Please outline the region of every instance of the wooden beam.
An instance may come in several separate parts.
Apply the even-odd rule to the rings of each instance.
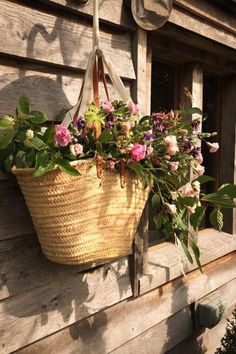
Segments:
[[[123,28],[130,31],[136,31],[136,25],[129,9],[125,5],[123,0],[104,0],[99,2],[99,16],[101,22],[110,23],[114,26],[119,26],[119,29]],[[76,1],[58,0],[39,0],[38,2],[45,4],[49,7],[50,5],[56,8],[61,8],[64,12],[66,11],[71,12],[77,15],[87,16],[91,17],[93,14],[93,1],[88,1],[88,3],[83,5]],[[30,1],[31,7],[32,5],[32,1]]]
[[[61,120],[59,113],[64,106],[68,108],[76,104],[80,90],[83,77],[82,73],[77,73],[69,71],[45,66],[36,66],[36,65],[15,60],[14,65],[6,65],[5,60],[2,62],[0,57],[0,116],[6,114],[15,114],[15,109],[20,95],[24,94],[28,96],[30,100],[33,109],[41,110],[47,115],[50,120]],[[120,98],[108,80],[108,87],[111,98],[116,99]],[[103,85],[101,82],[100,84],[101,100],[106,98]],[[132,84],[128,81],[124,81],[125,86],[130,90]]]
[[[197,268],[197,264],[190,265],[182,251],[176,249],[174,245],[170,243],[162,245],[149,249],[148,260],[148,269],[145,275],[140,280],[140,293],[143,294],[182,275],[182,266],[186,274],[192,270]],[[209,263],[227,254],[236,250],[236,234],[232,235],[224,233],[220,233],[212,229],[206,229],[199,232],[198,239],[198,244],[201,254],[201,263],[204,265]]]
[[[132,295],[128,270],[128,265],[127,258],[124,258],[119,261],[107,264],[85,273],[74,273],[57,278],[49,284],[40,286],[32,290],[24,292],[18,295],[5,300],[0,303],[0,329],[1,333],[0,342],[1,353],[3,354],[11,352],[59,330],[125,299]]]
[[[234,294],[236,269],[236,257],[229,256],[219,261],[215,262],[210,266],[205,267],[203,276],[199,271],[194,271],[190,276],[188,282],[181,279],[163,286],[149,293],[134,300],[126,300],[110,308],[82,321],[75,324],[26,348],[19,351],[20,354],[34,354],[38,353],[53,354],[76,353],[80,354],[85,353],[91,354],[95,352],[99,354],[115,352],[120,353],[133,353],[133,348],[138,349],[141,354],[147,353],[154,354],[159,353],[156,348],[169,348],[186,335],[187,337],[192,331],[190,312],[188,306],[193,301],[200,298],[221,287],[225,286],[224,296],[229,296],[230,302],[235,302]],[[178,329],[181,322],[181,331],[176,330],[178,323]],[[124,344],[123,348],[117,349]]]
[[[4,54],[32,59],[43,62],[49,62],[56,65],[65,66],[74,68],[85,69],[87,65],[88,56],[92,48],[92,26],[83,19],[62,17],[32,9],[18,4],[9,2],[4,0],[0,0],[1,9],[0,16],[0,53]],[[123,31],[118,32],[115,30],[110,32],[100,31],[100,47],[110,56],[112,63],[118,63],[117,68],[118,74],[124,78],[135,79],[134,71],[131,54],[131,34]]]
[[[191,31],[196,33],[201,36],[212,40],[219,43],[223,43],[224,45],[234,49],[236,49],[236,38],[235,27],[233,33],[231,29],[219,28],[219,25],[212,22],[206,21],[208,20],[203,21],[203,19],[198,17],[198,15],[193,15],[193,13],[189,13],[189,11],[185,11],[177,6],[175,6],[172,11],[170,15],[169,22],[180,27]]]

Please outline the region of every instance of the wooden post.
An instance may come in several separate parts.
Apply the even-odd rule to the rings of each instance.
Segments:
[[[236,184],[236,117],[236,103],[235,99],[236,85],[236,76],[224,79],[223,87],[222,104],[222,112],[221,135],[220,158],[220,183],[232,183]],[[236,210],[227,210],[224,214],[224,231],[234,234],[236,233]]]
[[[150,114],[151,100],[151,73],[152,55],[151,48],[147,48],[147,32],[139,28],[138,27],[134,37],[133,45],[134,61],[136,72],[136,80],[133,85],[133,98],[140,106],[142,115],[146,114]],[[134,297],[139,296],[139,280],[147,267],[148,262],[147,258],[148,246],[148,209],[146,205],[143,213],[133,246],[133,253],[130,261],[131,279]]]

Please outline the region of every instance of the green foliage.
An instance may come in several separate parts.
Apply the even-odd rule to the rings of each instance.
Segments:
[[[191,229],[197,231],[209,207],[213,208],[210,214],[210,220],[214,227],[221,231],[223,224],[222,208],[235,208],[236,186],[232,184],[226,184],[220,187],[218,191],[207,195],[201,194],[201,185],[214,180],[212,177],[201,175],[203,171],[200,162],[202,158],[198,142],[199,138],[209,146],[213,146],[206,140],[216,135],[209,133],[198,133],[194,126],[198,126],[202,118],[202,111],[195,107],[167,113],[158,111],[150,116],[138,117],[138,107],[132,102],[115,101],[102,103],[99,108],[93,103],[89,104],[83,117],[77,117],[75,122],[66,127],[62,124],[49,122],[44,113],[31,109],[29,99],[25,96],[21,96],[18,103],[15,117],[7,116],[0,118],[0,168],[10,171],[14,165],[18,168],[33,168],[35,177],[40,177],[56,168],[72,176],[80,176],[80,172],[72,166],[72,161],[88,158],[94,159],[98,155],[103,158],[102,167],[109,169],[120,169],[121,161],[125,162],[128,171],[143,182],[143,188],[148,187],[151,191],[151,204],[154,214],[154,223],[168,239],[174,239],[182,248],[189,262],[193,263],[194,259],[200,268],[200,252],[192,234]],[[193,114],[197,115],[197,119],[192,122],[185,117]],[[193,179],[189,181],[190,169],[192,169]],[[101,135],[97,139],[97,132],[101,130]]]
[[[235,308],[232,314],[233,315],[232,319],[227,319],[227,323],[226,330],[224,337],[221,340],[221,347],[216,350],[215,354],[235,354],[236,352],[236,308]]]

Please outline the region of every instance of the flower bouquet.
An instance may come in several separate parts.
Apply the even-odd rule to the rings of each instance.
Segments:
[[[68,126],[50,122],[44,114],[38,111],[31,111],[28,97],[22,96],[19,101],[15,117],[5,116],[0,119],[0,160],[2,168],[15,174],[22,190],[44,253],[50,259],[57,262],[71,264],[111,259],[128,253],[147,198],[150,192],[156,227],[162,231],[166,237],[175,239],[182,247],[189,261],[193,263],[193,254],[200,267],[200,253],[192,230],[197,230],[202,221],[208,206],[214,207],[210,215],[210,222],[221,231],[223,224],[223,216],[221,208],[235,208],[236,186],[231,184],[222,185],[217,192],[207,195],[201,193],[201,184],[213,179],[204,175],[203,159],[199,141],[206,143],[211,152],[216,152],[219,146],[217,142],[209,142],[217,133],[200,133],[202,113],[198,108],[155,113],[150,116],[139,117],[139,107],[131,101],[127,102],[122,101],[102,102],[98,108],[94,103],[89,104],[83,116],[79,116]],[[198,117],[191,122],[185,119],[190,114],[194,114]],[[100,135],[95,134],[99,129]]]

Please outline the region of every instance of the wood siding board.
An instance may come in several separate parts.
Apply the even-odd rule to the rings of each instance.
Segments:
[[[56,64],[82,69],[86,68],[88,56],[92,48],[92,27],[87,25],[81,20],[69,19],[45,13],[13,3],[3,0],[1,0],[0,25],[0,52],[3,53]],[[131,34],[127,32],[117,34],[115,30],[109,33],[100,31],[100,43],[101,47],[114,63],[120,63],[116,67],[120,76],[131,79],[135,78],[131,54]]]
[[[159,29],[156,33],[163,35],[168,37],[170,41],[174,39],[175,40],[179,41],[191,46],[196,49],[201,49],[211,54],[214,54],[227,59],[228,58],[234,62],[236,61],[236,53],[234,49],[224,45],[224,41],[220,43],[205,37],[201,36],[194,32],[181,27],[173,23],[167,23],[166,25]],[[199,27],[201,27],[201,23],[199,23]]]
[[[175,0],[175,6],[182,8],[196,15],[201,18],[205,19],[205,20],[214,24],[219,28],[223,28],[228,31],[236,34],[236,22],[235,15],[231,12],[221,7],[217,6],[217,4],[210,1],[202,0]]]
[[[164,245],[149,250],[148,259],[149,264],[147,273],[140,279],[140,293],[143,294],[182,275],[181,260],[183,268],[186,273],[197,268],[197,264],[191,265],[189,264],[181,250],[178,251],[172,243]],[[209,263],[223,256],[236,250],[236,235],[232,235],[224,233],[220,233],[212,229],[206,229],[198,233],[198,243],[201,253],[201,263],[204,265]]]
[[[127,257],[119,261],[109,264],[83,274],[82,272],[78,274],[74,273],[54,280],[51,284],[47,284],[23,293],[18,296],[14,296],[0,303],[0,346],[2,354],[11,352],[59,330],[108,307],[125,299],[132,295],[128,270]]]
[[[172,316],[185,309],[193,302],[216,290],[222,286],[226,286],[225,295],[230,294],[231,299],[229,302],[234,301],[233,296],[235,286],[236,264],[236,256],[229,255],[220,260],[208,266],[204,267],[204,275],[197,270],[188,275],[188,282],[182,278],[158,288],[140,297],[123,301],[85,320],[79,322],[26,348],[19,351],[20,354],[32,354],[36,353],[55,354],[70,354],[74,353],[99,354],[109,353],[115,350],[123,344],[133,340],[138,341],[138,336],[141,335],[140,339],[142,343],[149,330],[152,339],[158,331],[158,323],[162,329],[162,321],[171,320]],[[142,348],[140,342],[136,347],[136,351]],[[172,345],[170,340],[168,345]],[[154,351],[153,354],[158,353]]]
[[[236,49],[236,40],[235,32],[233,33],[227,29],[223,28],[219,28],[219,26],[213,23],[209,23],[209,21],[205,19],[201,18],[194,14],[177,7],[174,7],[169,18],[169,22],[181,27],[187,30],[189,30],[198,34],[201,36],[206,37],[210,39],[219,43],[223,43],[224,45],[234,49]]]
[[[90,263],[72,266],[67,266],[54,263],[47,259],[42,252],[39,243],[35,234],[31,235],[19,237],[13,240],[1,241],[0,244],[0,300],[17,295],[38,287],[52,284],[56,280],[62,279],[62,283],[65,277],[69,277],[85,271],[99,266],[105,262],[95,263]]]
[[[52,68],[45,66],[39,68],[33,65],[18,63],[20,67],[14,66],[1,65],[1,59],[0,61],[0,115],[9,114],[14,114],[18,98],[23,94],[26,94],[29,98],[33,108],[43,111],[50,119],[57,119],[59,111],[64,107],[70,107],[76,104],[82,82],[83,76],[78,74],[61,70],[52,70]],[[120,98],[108,80],[108,87],[111,98]],[[106,98],[103,85],[101,82],[100,84],[101,100]],[[125,86],[130,90],[131,88],[131,81],[124,81]]]
[[[29,213],[20,190],[15,181],[16,180],[1,180],[0,183],[0,236],[0,240],[3,240],[17,237],[22,235],[33,234],[34,230],[29,214]]]
[[[125,5],[123,0],[104,0],[99,2],[99,13],[100,21],[112,24],[128,30],[131,31],[136,31],[136,25],[129,9]],[[73,13],[85,16],[88,15],[90,18],[93,14],[93,1],[89,1],[86,5],[82,5],[78,2],[74,1],[60,0],[41,0],[37,2],[40,2],[49,5],[55,6],[56,5],[61,7],[64,11],[73,11]]]
[[[224,336],[227,322],[224,315],[224,319],[220,321],[218,325],[211,329],[205,329],[202,334],[195,333],[183,341],[179,343],[174,347],[166,352],[166,354],[181,354],[186,353],[203,354],[201,353],[208,354],[213,354],[220,345],[221,338]],[[228,307],[227,312],[227,316],[232,319],[232,312],[235,307],[235,303],[230,307]]]

